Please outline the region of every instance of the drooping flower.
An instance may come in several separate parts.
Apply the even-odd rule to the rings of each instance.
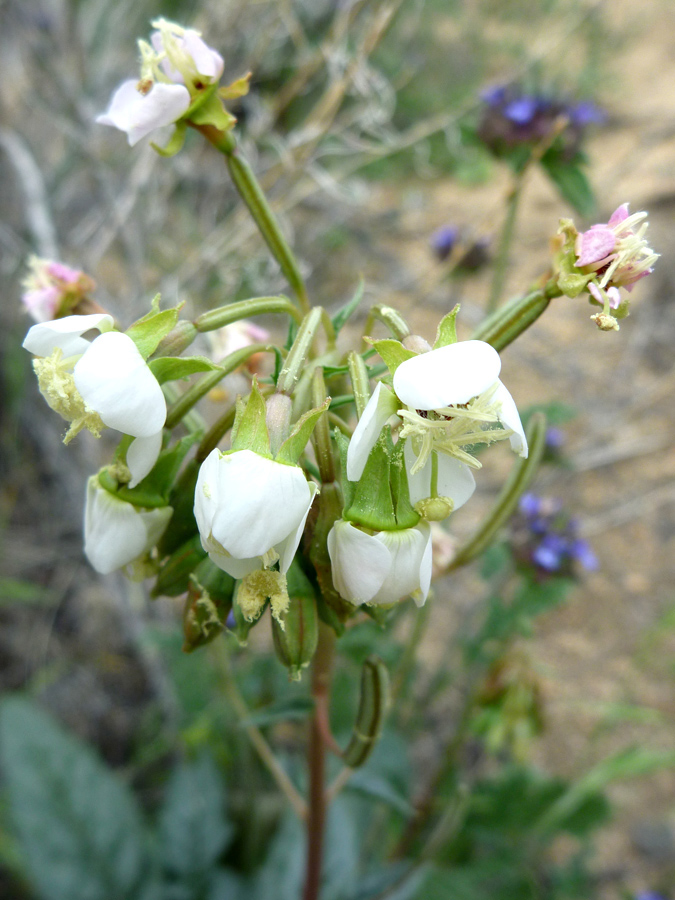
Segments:
[[[412,488],[415,476],[422,473],[426,483],[433,477],[455,480],[459,497],[469,491],[470,483],[464,467],[479,468],[481,464],[466,448],[509,438],[512,447],[522,458],[528,455],[527,441],[514,400],[499,378],[501,361],[496,350],[483,341],[467,341],[450,344],[412,357],[397,365],[393,380],[394,393],[380,384],[369,401],[350,442],[347,473],[350,480],[358,479],[383,426],[393,414],[403,420],[400,438],[409,438],[415,458],[409,470]],[[451,467],[444,457],[453,459]]]
[[[307,516],[317,489],[314,483],[308,482],[301,468],[263,457],[247,449],[224,454],[215,448],[200,467],[196,486],[194,510],[203,546],[214,563],[235,578],[241,578],[264,567],[271,567],[278,559],[280,572],[285,573],[289,568],[299,543]]]
[[[161,448],[163,426],[166,418],[166,402],[160,386],[131,338],[113,330],[113,318],[106,313],[82,316],[71,316],[31,326],[22,346],[37,357],[33,363],[41,392],[50,406],[71,424],[64,440],[67,444],[84,427],[98,437],[104,424],[134,438],[127,451],[127,464],[131,474],[130,487],[134,487],[153,467]],[[82,336],[95,328],[102,333],[91,341]]]
[[[27,311],[36,322],[45,322],[67,314],[95,288],[95,282],[83,272],[59,262],[33,256],[28,259],[29,271],[22,283],[23,291],[21,299]]]
[[[97,475],[88,479],[84,520],[84,552],[94,569],[101,574],[108,574],[135,562],[147,554],[157,543],[166,529],[173,511],[169,506],[151,509],[140,508],[120,499],[101,486]]]
[[[602,305],[606,304],[612,309],[617,309],[621,302],[619,287],[631,292],[637,281],[651,273],[655,262],[659,256],[649,246],[644,236],[648,226],[647,213],[643,211],[630,215],[627,202],[616,209],[607,222],[594,225],[588,230],[577,235],[575,246],[576,266],[584,274],[594,275],[587,286],[593,298]]]
[[[370,604],[388,606],[411,595],[419,607],[426,601],[430,585],[432,569],[432,553],[431,532],[429,524],[423,521],[414,527],[400,530],[378,532],[371,534],[340,518],[333,526],[327,540],[335,588],[342,597],[354,605]]]

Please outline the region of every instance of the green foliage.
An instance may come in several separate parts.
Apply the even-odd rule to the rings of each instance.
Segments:
[[[91,750],[68,734],[47,715],[28,701],[12,697],[4,701],[0,710],[0,757],[9,792],[12,814],[26,862],[27,873],[41,900],[149,900],[156,897],[156,863],[151,852],[137,805],[128,787],[107,769]]]

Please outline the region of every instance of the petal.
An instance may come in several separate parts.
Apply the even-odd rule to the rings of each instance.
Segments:
[[[88,480],[84,524],[85,541],[84,552],[94,569],[102,574],[108,574],[131,562],[153,547],[165,530],[173,511],[171,507],[149,510],[141,510],[128,503],[117,498],[98,485],[98,477],[94,476]]]
[[[303,534],[305,523],[314,497],[318,490],[317,485],[312,482],[308,482],[311,494],[311,498],[307,510],[295,532],[289,534],[287,538],[280,543],[276,544],[274,548],[279,555],[279,568],[282,573],[286,573],[292,562]]]
[[[389,571],[380,589],[372,598],[370,602],[376,604],[389,605],[411,595],[417,595],[423,603],[426,599],[430,584],[432,551],[430,525],[424,522],[413,528],[392,532],[381,532],[374,536],[389,550],[392,560]]]
[[[231,555],[241,560],[262,555],[296,532],[308,512],[314,495],[300,467],[286,465],[261,457],[248,449],[219,457],[216,471],[217,485],[215,490],[218,500],[212,520],[211,529],[214,539]],[[210,490],[212,482],[205,482]]]
[[[109,332],[96,338],[75,366],[73,374],[76,386],[88,406],[99,413],[104,423],[110,427],[135,437],[148,437],[156,435],[162,429],[166,416],[166,402],[160,386],[131,338],[119,332]]]
[[[161,428],[156,434],[145,437],[138,437],[133,440],[127,451],[126,458],[127,465],[132,475],[132,479],[129,484],[129,488],[134,488],[153,469],[161,449],[163,432]]]
[[[438,453],[438,471],[437,492],[438,496],[451,498],[454,504],[453,511],[457,510],[467,502],[475,491],[476,483],[471,469],[464,463],[443,453]],[[410,470],[417,458],[408,440],[404,449],[404,455],[408,477],[410,498],[412,505],[431,496],[432,463],[430,458],[418,473],[411,475]]]
[[[213,522],[219,503],[218,462],[222,454],[218,449],[214,449],[203,462],[199,470],[195,490],[194,513],[203,544],[211,533]],[[204,545],[204,549],[210,549]]]
[[[490,345],[481,341],[473,340],[451,344],[412,358],[402,363],[396,370],[393,380],[394,390],[403,403],[414,409],[424,410],[439,409],[455,404],[465,403],[491,386],[497,380],[501,367],[501,361],[498,352]]]
[[[155,83],[147,94],[140,93],[137,89],[138,81],[128,80],[123,83],[114,94],[107,112],[97,117],[96,121],[100,124],[109,125],[127,133],[129,145],[133,146],[144,137],[156,129],[173,123],[180,119],[190,105],[190,93],[184,85]]]
[[[329,533],[327,541],[328,550],[332,565],[333,584],[338,592],[343,598],[356,605],[370,602],[384,582],[390,569],[392,560],[391,554],[382,541],[361,531],[350,523],[339,519]]]
[[[241,579],[252,572],[262,568],[262,561],[260,557],[254,557],[250,559],[238,559],[233,557],[221,550],[205,548],[212,562],[222,570],[236,579]]]
[[[612,253],[616,245],[616,234],[608,225],[595,225],[589,230],[578,235],[576,241],[575,250],[577,258],[576,265],[582,267],[600,262]]]
[[[358,481],[362,474],[366,465],[368,457],[376,442],[385,424],[397,411],[398,403],[394,394],[379,381],[374,392],[367,404],[350,441],[347,456],[347,477],[349,481]]]
[[[527,459],[528,453],[528,444],[516,404],[507,388],[498,380],[493,399],[494,404],[497,408],[499,419],[503,427],[510,429],[514,432],[510,437],[511,448],[522,457]]]
[[[182,39],[182,47],[193,59],[197,72],[201,75],[213,81],[217,81],[221,77],[224,67],[223,57],[216,51],[209,47],[201,38],[199,33],[191,29],[186,29]]]
[[[611,216],[607,224],[610,227],[616,226],[625,220],[629,215],[629,203],[624,203],[615,210]]]
[[[37,324],[31,327],[28,332],[22,346],[36,356],[47,357],[57,348],[61,349],[65,357],[83,354],[90,347],[90,342],[81,336],[86,332],[95,328],[101,331],[106,331],[113,327],[114,321],[111,315],[105,314],[92,314],[90,315],[75,315]]]
[[[55,286],[51,285],[46,287],[29,290],[24,292],[21,297],[22,302],[31,316],[36,322],[41,323],[52,320],[61,300],[62,294],[61,290]]]

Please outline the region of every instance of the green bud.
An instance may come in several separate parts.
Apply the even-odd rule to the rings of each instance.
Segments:
[[[280,619],[272,618],[272,633],[277,657],[288,670],[291,679],[297,681],[301,679],[302,669],[309,665],[315,652],[318,639],[318,618],[316,602],[311,585],[295,559],[287,573],[289,594],[289,607]]]

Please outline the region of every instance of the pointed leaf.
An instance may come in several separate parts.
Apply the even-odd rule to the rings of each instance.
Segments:
[[[384,340],[373,341],[372,345],[383,360],[392,375],[393,375],[400,364],[418,355],[412,351],[405,348],[400,342],[393,339],[382,339]]]
[[[248,71],[245,75],[226,86],[219,88],[218,95],[224,100],[229,100],[238,99],[248,94],[250,87],[250,81],[253,73]]]
[[[159,311],[159,295],[153,299],[153,310],[130,326],[125,333],[133,340],[144,359],[148,358],[156,349],[160,342],[176,325],[179,312],[183,305],[181,304],[173,309]]]
[[[333,325],[336,333],[337,334],[355,311],[358,307],[363,297],[364,291],[364,281],[362,277],[353,296],[332,318]]]
[[[199,372],[214,371],[220,369],[218,365],[205,357],[196,356],[187,358],[175,357],[162,357],[150,361],[148,365],[156,379],[161,384],[168,381],[177,380]]]
[[[249,397],[245,403],[237,404],[237,413],[234,426],[232,430],[232,451],[248,449],[267,458],[271,458],[270,440],[266,422],[266,404],[256,379],[254,379]]]
[[[432,349],[436,349],[457,342],[456,321],[457,316],[460,310],[460,304],[456,304],[452,310],[444,316],[438,326],[436,339]]]
[[[295,465],[304,451],[319,418],[330,406],[331,398],[327,398],[321,406],[310,410],[303,415],[295,425],[286,441],[282,444],[275,459],[279,462]]]

